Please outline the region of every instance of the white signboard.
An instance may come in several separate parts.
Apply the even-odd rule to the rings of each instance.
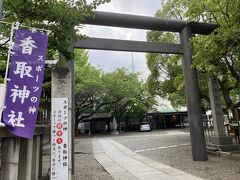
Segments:
[[[68,178],[68,99],[66,98],[52,98],[51,122],[51,176],[50,180],[67,180]]]

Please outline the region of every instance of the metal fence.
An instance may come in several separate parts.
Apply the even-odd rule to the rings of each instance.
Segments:
[[[42,125],[48,125],[50,126],[51,110],[51,97],[47,95],[43,92],[41,99],[39,111],[38,113],[37,124]]]
[[[237,144],[240,144],[240,138],[239,136],[240,132],[239,134],[240,130],[240,122],[238,121],[239,122],[230,123],[225,125],[225,126],[227,129],[227,135],[232,137],[233,138],[233,142]]]
[[[209,143],[210,141],[210,137],[215,135],[214,130],[214,128],[213,121],[204,120],[203,122],[203,126],[205,138],[206,142]]]
[[[225,124],[225,129],[226,135],[232,137],[233,143],[236,144],[240,144],[240,139],[239,135],[240,129],[240,123],[238,122],[234,122],[236,123],[231,123]],[[214,127],[214,122],[209,120],[203,120],[204,136],[205,134],[206,143],[210,143],[210,138],[211,136],[215,136]]]

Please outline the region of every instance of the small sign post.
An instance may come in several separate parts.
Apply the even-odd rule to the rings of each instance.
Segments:
[[[51,176],[50,180],[67,180],[68,178],[68,99],[66,98],[52,98],[52,102],[51,123]]]

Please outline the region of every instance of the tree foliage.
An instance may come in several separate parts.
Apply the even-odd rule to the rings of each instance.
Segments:
[[[147,64],[149,69],[151,73],[147,81],[150,92],[154,95],[158,95],[169,100],[174,108],[178,108],[185,105],[184,84],[182,71],[180,61],[180,56],[176,55],[156,54],[147,54]],[[155,32],[149,32],[147,36],[149,41],[155,41],[173,43],[177,41],[177,37],[173,34],[169,33]]]
[[[109,0],[93,0],[90,4],[83,0],[70,1],[70,0],[4,0],[4,4],[3,21],[8,22],[19,22],[20,25],[43,29],[49,31],[48,51],[47,55],[47,59],[59,59],[59,54],[63,54],[66,58],[64,59],[71,59],[73,55],[68,49],[72,42],[78,38],[82,38],[83,36],[79,34],[78,29],[81,28],[81,23],[84,22],[85,18],[94,15],[93,10],[99,5],[106,2],[109,2]],[[0,30],[1,34],[0,49],[0,83],[2,83],[6,65],[8,42],[9,42],[10,26],[11,25],[2,23]],[[43,91],[50,96],[51,88],[51,69],[45,69],[45,72],[43,86]]]
[[[61,54],[62,52],[65,56],[69,56],[67,49],[69,47],[73,40],[79,37],[79,35],[77,32],[78,28],[82,22],[84,22],[86,17],[92,16],[94,15],[93,10],[99,5],[106,2],[109,2],[109,0],[94,0],[88,4],[86,0],[76,0],[74,1],[68,0],[13,0],[4,0],[4,16],[3,21],[10,22],[19,22],[23,25],[49,30],[50,31],[48,48],[54,50],[58,50]],[[8,34],[3,34],[7,37],[8,37]]]
[[[192,38],[192,42],[194,50],[194,65],[197,69],[199,82],[201,90],[201,96],[203,100],[203,104],[207,107],[209,103],[207,82],[209,77],[214,76],[218,78],[226,108],[231,108],[235,102],[240,89],[240,62],[239,58],[240,42],[240,23],[239,19],[240,1],[236,0],[229,1],[227,0],[205,0],[201,1],[193,0],[170,0],[165,2],[160,10],[156,14],[157,17],[161,17],[189,21],[196,21],[219,24],[219,26],[213,33],[207,36],[203,36],[197,35]],[[153,55],[148,55],[148,64],[151,74],[148,80],[148,84],[153,93],[157,93],[170,100],[175,107],[177,104],[184,105],[184,95],[183,91],[184,83],[182,76],[176,69],[180,65],[171,61],[177,57],[164,55],[157,57]],[[153,32],[154,31],[148,33],[148,41],[165,41],[179,43],[179,36],[176,34],[171,34],[171,38],[169,33]],[[160,78],[159,78],[162,72],[167,72]],[[168,85],[172,92],[167,88],[163,88]],[[175,74],[171,72],[175,70]],[[180,61],[180,56],[177,60]]]
[[[147,90],[145,84],[140,81],[138,77],[138,74],[129,72],[125,69],[118,69],[113,72],[106,73],[99,69],[92,66],[91,65],[88,60],[88,55],[86,51],[82,50],[76,50],[75,53],[76,61],[75,66],[76,72],[75,70],[76,96],[76,118],[78,122],[85,118],[87,118],[97,112],[110,112],[114,115],[118,121],[125,117],[129,117],[140,120],[144,118],[147,112],[152,109],[153,105],[156,103],[155,101]]]
[[[72,58],[73,54],[68,51],[69,46],[78,38],[84,37],[78,33],[78,29],[81,28],[81,23],[83,23],[86,18],[94,15],[93,10],[95,10],[97,6],[103,3],[109,2],[111,0],[92,0],[90,4],[85,0],[19,0],[4,0],[3,21],[11,23],[14,22],[19,22],[20,25],[43,29],[49,31],[48,51],[48,55],[47,59],[53,59],[57,52],[58,53],[63,54],[67,60]],[[10,24],[1,24],[0,33],[1,31],[0,52],[0,67],[1,69],[5,68],[4,63],[6,61],[7,49],[7,43],[9,42],[9,38]]]

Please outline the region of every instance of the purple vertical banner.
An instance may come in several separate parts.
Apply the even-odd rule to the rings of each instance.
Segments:
[[[48,39],[47,34],[42,32],[32,32],[31,30],[21,29],[17,29],[15,33],[15,37],[14,44],[11,57],[11,62],[9,74],[9,81],[7,84],[7,89],[5,103],[6,107],[3,112],[3,120],[6,126],[11,133],[17,136],[28,138],[32,138],[34,134],[35,130],[35,126],[38,113],[39,104],[41,95],[44,71],[47,45]]]

